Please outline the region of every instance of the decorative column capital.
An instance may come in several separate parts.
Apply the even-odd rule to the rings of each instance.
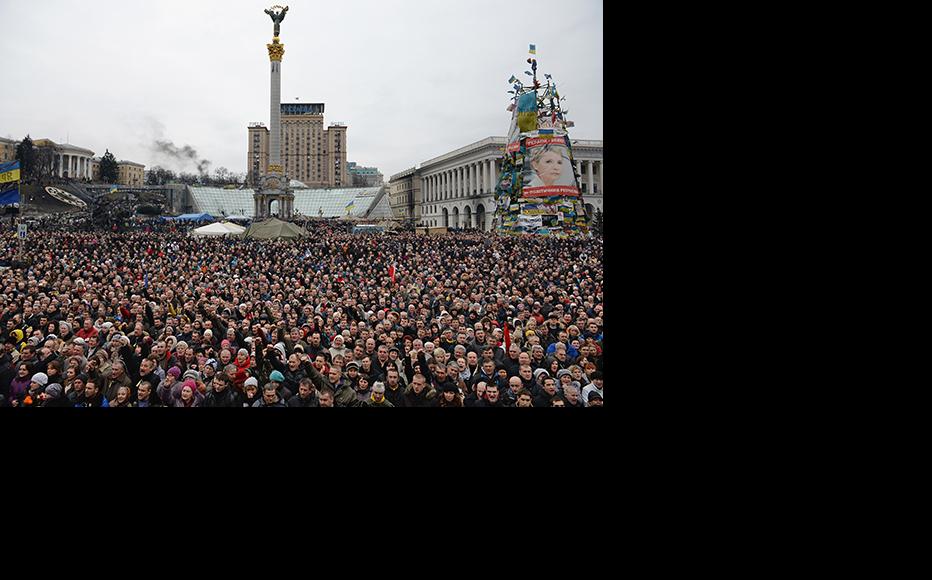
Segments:
[[[267,44],[269,55],[270,61],[276,61],[281,62],[285,51],[284,49],[284,45],[279,43],[277,37],[273,39],[273,44]]]

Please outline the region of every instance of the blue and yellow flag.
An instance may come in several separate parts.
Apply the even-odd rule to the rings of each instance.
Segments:
[[[517,112],[517,123],[520,131],[523,132],[533,131],[537,129],[537,96],[536,91],[530,91],[518,97]]]
[[[17,185],[13,185],[12,188],[5,189],[0,192],[0,207],[15,205],[19,205],[21,201],[20,193]]]
[[[19,160],[12,161],[0,164],[0,184],[18,181],[20,180],[20,164]]]
[[[345,207],[347,216],[348,215],[349,215],[352,210],[355,206],[355,199],[352,199]]]
[[[536,45],[534,44],[530,44],[529,47],[529,54],[536,55]]]

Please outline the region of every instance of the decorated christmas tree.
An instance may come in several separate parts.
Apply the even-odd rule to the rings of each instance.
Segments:
[[[561,97],[550,74],[545,74],[545,85],[539,81],[537,75],[536,47],[531,44],[528,62],[531,70],[524,72],[531,80],[527,86],[514,76],[510,78],[512,102],[507,110],[513,114],[501,172],[496,190],[496,227],[500,233],[519,234],[552,235],[560,237],[589,235],[589,224],[580,190],[577,170],[567,129],[573,126],[561,104],[565,97]]]

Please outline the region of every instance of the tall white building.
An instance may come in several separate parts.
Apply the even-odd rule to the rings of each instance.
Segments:
[[[392,177],[393,183],[397,179],[420,179],[419,188],[402,188],[417,190],[419,225],[476,228],[487,231],[492,228],[495,210],[494,194],[507,139],[503,137],[490,137],[424,162],[412,170],[408,170]],[[573,154],[581,181],[583,199],[590,213],[603,208],[603,141],[571,140]],[[410,216],[410,200],[405,196],[393,196],[392,205],[393,215],[399,219]]]

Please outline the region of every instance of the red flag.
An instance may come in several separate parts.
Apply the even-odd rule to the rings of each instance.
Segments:
[[[394,264],[389,267],[389,273],[391,280],[394,285],[395,282],[395,268]]]
[[[511,342],[510,337],[510,333],[509,329],[510,325],[507,321],[504,324],[504,337],[505,347],[506,353],[510,348],[510,344]]]

